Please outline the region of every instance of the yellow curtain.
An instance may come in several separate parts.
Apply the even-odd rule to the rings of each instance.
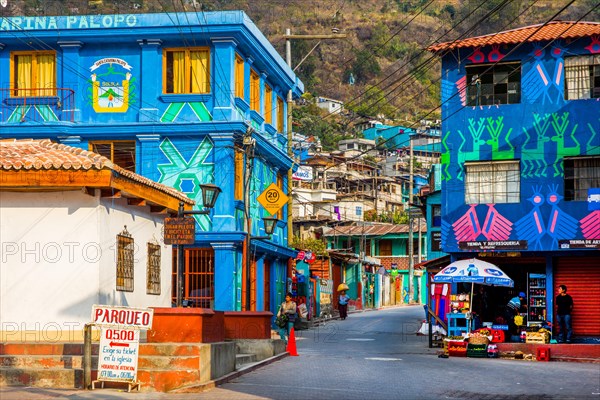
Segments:
[[[272,116],[273,112],[272,107],[273,107],[272,102],[272,89],[267,85],[265,85],[265,109],[264,114],[265,118],[265,122],[269,124],[272,124]]]
[[[15,57],[16,69],[16,73],[14,85],[16,89],[28,89],[32,88],[32,55],[19,55]],[[24,90],[15,91],[14,96],[23,97],[32,95],[32,93],[28,93]]]
[[[55,78],[56,74],[55,69],[55,58],[53,54],[41,54],[36,57],[37,65],[37,80],[36,87],[41,89],[34,95],[43,96],[54,96],[55,94],[56,83]]]
[[[173,93],[185,93],[185,52],[183,51],[172,51],[173,59]]]
[[[202,50],[204,51],[190,51],[191,85],[191,93],[210,93],[209,86],[209,55],[208,51]]]
[[[260,99],[259,94],[260,86],[259,88],[260,83],[259,76],[253,71],[251,72],[250,93],[250,108],[258,112],[260,107]]]
[[[235,96],[237,97],[244,98],[244,61],[240,57],[236,55],[235,60]]]

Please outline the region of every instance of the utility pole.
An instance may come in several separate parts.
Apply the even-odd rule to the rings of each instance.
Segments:
[[[412,214],[413,183],[414,176],[413,175],[413,145],[412,138],[409,133],[409,146],[410,150],[409,161],[409,199],[408,203],[409,211],[409,234],[408,238],[409,242],[408,244],[409,254],[409,304],[414,302],[414,253],[413,237]]]

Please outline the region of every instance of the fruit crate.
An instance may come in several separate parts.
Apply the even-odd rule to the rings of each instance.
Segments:
[[[467,355],[467,343],[462,341],[449,341],[448,344],[448,355],[452,357],[466,357]]]
[[[468,347],[467,348],[467,357],[482,358],[487,357],[487,344],[475,344],[469,343]]]
[[[550,341],[550,334],[547,332],[526,332],[526,343],[529,344],[548,344]]]

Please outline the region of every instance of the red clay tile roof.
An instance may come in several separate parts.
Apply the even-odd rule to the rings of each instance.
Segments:
[[[93,169],[97,170],[108,169],[121,176],[163,192],[188,204],[196,204],[189,197],[173,188],[156,182],[130,171],[124,169],[113,163],[105,157],[93,152],[70,146],[53,142],[48,139],[36,140],[27,139],[23,140],[0,140],[0,170],[8,171],[13,170],[88,170]]]
[[[524,42],[529,42],[548,41],[558,39],[574,39],[593,36],[600,35],[600,23],[596,22],[579,22],[553,21],[545,25],[541,24],[524,27],[492,34],[432,45],[426,49],[432,52],[437,52],[462,48],[470,48],[493,45],[508,44],[514,44]]]
[[[365,226],[360,225],[344,226],[338,226],[334,228],[329,228],[324,231],[324,236],[328,237],[337,236],[381,236],[389,234],[409,233],[408,225],[382,224],[383,223],[375,224],[370,224],[366,223]],[[421,229],[422,233],[427,231],[426,224],[422,221]],[[414,232],[417,232],[416,223]]]

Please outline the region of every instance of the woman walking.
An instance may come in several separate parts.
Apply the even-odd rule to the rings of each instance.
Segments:
[[[281,305],[279,310],[277,314],[278,318],[281,315],[287,315],[288,319],[287,325],[279,328],[280,338],[285,341],[286,345],[288,341],[290,331],[293,327],[296,319],[296,313],[297,307],[296,303],[292,299],[292,294],[288,292],[285,297],[285,301]]]
[[[347,318],[347,311],[348,303],[350,299],[345,290],[342,290],[339,295],[338,303],[338,307],[341,319],[344,320]]]

